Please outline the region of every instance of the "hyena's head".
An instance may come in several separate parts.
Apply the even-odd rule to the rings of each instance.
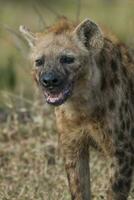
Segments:
[[[54,105],[60,105],[66,101],[69,97],[79,92],[79,87],[87,78],[91,74],[93,62],[91,58],[99,52],[103,45],[103,37],[99,28],[96,24],[88,19],[85,20],[77,26],[68,21],[64,19],[65,20],[60,20],[57,24],[47,29],[44,33],[40,34],[34,34],[25,27],[21,25],[20,30],[21,31],[31,47],[32,51],[31,57],[34,64],[35,79],[42,90],[47,102]]]

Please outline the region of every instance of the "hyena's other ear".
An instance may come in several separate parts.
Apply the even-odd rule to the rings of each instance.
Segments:
[[[98,51],[99,50],[103,47],[103,36],[101,31],[98,25],[96,24],[92,21],[88,19],[85,20],[78,25],[74,31],[74,33],[77,38],[77,40],[78,40],[83,43],[85,47],[89,50],[93,49]]]
[[[22,33],[24,37],[27,41],[30,47],[34,47],[37,39],[34,33],[33,33],[26,27],[22,25],[19,27],[20,32]]]

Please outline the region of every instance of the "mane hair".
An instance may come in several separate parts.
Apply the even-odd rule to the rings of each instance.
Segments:
[[[71,21],[64,17],[61,17],[55,24],[50,27],[49,26],[46,30],[47,33],[52,32],[57,35],[65,32],[70,32],[71,31],[75,28],[77,24],[72,22],[73,21]]]

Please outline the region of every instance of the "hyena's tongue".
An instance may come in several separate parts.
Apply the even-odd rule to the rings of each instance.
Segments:
[[[59,92],[54,94],[55,93],[45,92],[44,91],[44,95],[46,99],[47,103],[52,104],[58,106],[56,105],[60,105],[65,102],[68,97],[70,96],[71,92],[71,90],[72,88],[68,86],[69,87],[63,88],[65,89]]]
[[[47,98],[47,102],[50,103],[56,103],[63,100],[64,96],[62,92],[61,93],[53,95],[48,95]]]

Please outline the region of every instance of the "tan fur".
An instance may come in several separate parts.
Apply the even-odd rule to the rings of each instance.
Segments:
[[[40,86],[40,74],[52,70],[56,70],[64,76],[68,70],[68,81],[74,80],[74,86],[71,96],[62,105],[58,106],[55,110],[57,125],[59,133],[60,143],[67,173],[72,200],[91,200],[89,161],[89,146],[94,144],[103,152],[106,157],[111,157],[112,164],[111,166],[112,176],[110,180],[108,195],[107,200],[127,200],[131,184],[134,164],[134,144],[133,140],[134,128],[133,122],[134,118],[134,61],[132,55],[129,50],[125,45],[120,43],[117,38],[106,34],[102,34],[98,26],[89,20],[86,20],[78,26],[65,19],[62,19],[56,24],[46,30],[44,34],[36,34],[36,44],[32,51],[32,60],[34,61],[41,56],[45,55],[45,68],[36,68],[34,75],[36,81]],[[58,58],[63,54],[67,54],[75,55],[75,63],[66,67],[59,64]],[[107,38],[112,38],[112,41]]]

